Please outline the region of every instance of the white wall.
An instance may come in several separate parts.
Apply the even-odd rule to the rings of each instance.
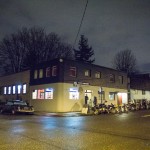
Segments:
[[[145,91],[145,95],[142,95],[142,90],[136,90],[132,89],[130,90],[131,94],[131,100],[135,100],[144,99],[150,100],[150,91]]]

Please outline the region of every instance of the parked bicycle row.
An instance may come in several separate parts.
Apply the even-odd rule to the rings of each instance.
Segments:
[[[92,107],[89,107],[88,105],[88,113],[93,113],[97,115],[98,114],[105,114],[114,113],[112,114],[119,113],[126,113],[124,112],[128,113],[130,111],[143,110],[150,109],[150,103],[148,102],[146,103],[134,103],[124,104],[120,106],[115,106],[115,105],[111,103],[110,105],[106,105],[105,103],[101,104],[98,104]]]

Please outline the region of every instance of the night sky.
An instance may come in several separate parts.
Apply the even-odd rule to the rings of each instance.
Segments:
[[[75,46],[76,47],[78,46],[78,42],[81,34],[83,34],[87,37],[89,41],[89,45],[92,46],[95,53],[95,64],[108,67],[112,67],[112,60],[115,54],[120,51],[127,49],[131,49],[137,59],[138,65],[138,70],[146,72],[150,72],[150,0],[89,0],[87,8],[83,22],[80,32],[79,37]],[[64,41],[69,43],[73,45],[79,26],[83,13],[86,4],[86,0],[0,0],[0,40],[5,36],[15,32],[23,27],[31,27],[35,26],[45,28],[46,33],[54,32],[61,36]]]

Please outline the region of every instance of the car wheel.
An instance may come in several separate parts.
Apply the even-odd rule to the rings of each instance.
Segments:
[[[14,115],[15,114],[15,110],[12,110],[12,114]]]

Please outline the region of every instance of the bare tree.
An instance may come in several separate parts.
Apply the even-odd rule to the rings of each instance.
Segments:
[[[125,72],[129,75],[132,73],[134,73],[136,70],[136,65],[137,63],[136,58],[132,52],[133,51],[126,49],[128,50],[125,50],[118,52],[115,56],[113,60],[113,67],[117,70]]]
[[[43,28],[39,28],[33,27],[34,28],[26,29],[28,28],[23,28],[16,33],[6,37],[0,42],[0,60],[1,66],[4,71],[8,73],[14,73],[19,72],[27,68],[42,62],[45,61],[52,60],[50,59],[61,57],[66,58],[73,58],[73,52],[70,45],[66,43],[65,44],[57,34],[53,33],[46,34]]]
[[[18,72],[22,69],[21,68],[25,54],[24,56],[25,51],[26,52],[24,48],[22,46],[20,42],[20,41],[19,37],[18,37],[13,34],[12,33],[11,37],[5,37],[1,43],[0,44],[0,60],[2,65],[0,66],[2,67],[6,70],[5,71],[7,70],[7,72]]]

